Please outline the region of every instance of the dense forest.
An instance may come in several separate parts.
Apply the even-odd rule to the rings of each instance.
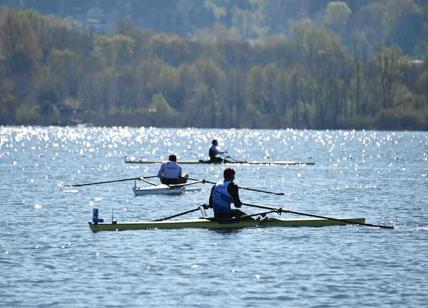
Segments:
[[[276,128],[301,128],[428,129],[428,4],[417,0],[341,1],[254,0],[168,1],[54,1],[6,1],[3,5],[20,7],[0,9],[0,124],[64,124],[89,123],[97,125],[173,126]]]

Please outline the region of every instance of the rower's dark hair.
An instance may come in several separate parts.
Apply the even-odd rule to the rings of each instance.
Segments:
[[[235,171],[232,168],[228,168],[224,170],[224,179],[227,180],[233,180],[235,175]]]
[[[215,139],[213,139],[212,142],[213,146],[215,144],[218,144],[218,141]]]
[[[176,155],[172,154],[173,155],[169,155],[169,161],[173,161],[176,162],[177,160],[177,159]]]

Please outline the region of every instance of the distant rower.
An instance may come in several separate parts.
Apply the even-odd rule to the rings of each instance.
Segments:
[[[224,170],[224,181],[217,184],[212,188],[209,200],[209,204],[213,209],[215,218],[220,218],[225,219],[247,215],[238,209],[231,209],[231,203],[233,202],[235,207],[239,208],[242,204],[240,200],[238,191],[238,187],[233,181],[235,177],[235,172],[232,168],[228,168]]]
[[[162,163],[157,175],[160,179],[161,183],[166,185],[173,184],[182,184],[187,182],[188,177],[187,175],[183,177],[182,174],[182,170],[181,166],[176,163],[177,159],[176,155],[170,155],[169,157],[169,161]]]
[[[212,145],[209,150],[209,153],[210,161],[217,162],[222,162],[224,158],[217,156],[220,155],[227,153],[227,151],[222,152],[217,149],[218,143],[216,139],[212,140]]]

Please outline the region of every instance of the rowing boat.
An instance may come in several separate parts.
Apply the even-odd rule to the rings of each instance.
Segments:
[[[218,161],[202,160],[180,160],[179,163],[182,164],[237,164],[260,165],[313,165],[316,163],[309,161],[258,161],[236,160],[229,160],[225,159],[219,162]],[[125,163],[134,164],[158,164],[164,162],[159,160],[154,160],[138,159],[129,157],[125,157]]]
[[[365,223],[365,218],[342,218],[340,220],[335,220],[316,218],[274,219],[276,218],[253,219],[241,220],[237,219],[223,220],[217,220],[210,218],[198,218],[200,219],[180,220],[150,221],[130,222],[118,222],[114,221],[110,223],[99,223],[89,222],[89,227],[93,232],[106,231],[142,230],[165,229],[199,228],[212,229],[238,229],[252,227],[320,227],[346,225],[356,223]]]
[[[196,180],[192,182],[180,184],[172,184],[168,185],[164,184],[156,184],[147,180],[143,176],[134,181],[133,189],[135,196],[141,196],[155,194],[178,195],[182,194],[186,192],[191,192],[199,191],[202,189],[195,187],[191,188],[187,186],[191,185],[198,184],[203,182],[200,180]],[[144,187],[140,185],[142,183],[151,185]]]
[[[156,194],[173,195],[178,195],[182,194],[186,192],[194,192],[199,191],[202,189],[194,187],[192,188],[180,186],[170,186],[162,184],[159,184],[159,185],[147,187],[141,187],[134,185],[133,189],[135,196],[140,196]]]

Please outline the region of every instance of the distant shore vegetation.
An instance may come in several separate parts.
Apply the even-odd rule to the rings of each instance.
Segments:
[[[340,33],[350,13],[345,6],[336,3],[336,7],[327,8],[321,25],[309,19],[301,19],[294,22],[287,35],[271,35],[253,40],[244,39],[220,24],[210,29],[201,29],[198,34],[187,37],[141,29],[128,20],[117,21],[114,31],[101,33],[76,25],[73,21],[26,10],[0,9],[0,125],[71,125],[75,124],[149,126],[168,127],[261,128],[355,129],[428,130],[428,53],[419,59],[412,58],[397,45],[377,45],[369,53],[357,38],[350,44],[344,44]],[[404,35],[396,28],[396,35]],[[424,50],[423,41],[418,48]],[[427,28],[427,21],[421,20]]]

